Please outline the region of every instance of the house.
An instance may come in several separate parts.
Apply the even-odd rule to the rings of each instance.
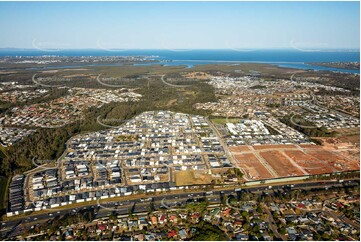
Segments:
[[[145,218],[146,217],[142,217],[138,219],[138,226],[140,230],[143,230],[144,227],[147,227],[148,223]]]
[[[185,229],[181,229],[179,232],[179,235],[182,240],[186,239],[187,237],[187,231]]]
[[[143,234],[139,234],[135,237],[137,237],[138,241],[144,241],[144,235]]]
[[[167,217],[166,214],[162,214],[159,218],[159,224],[163,224],[167,221],[166,218]]]
[[[107,229],[107,225],[105,224],[101,224],[103,223],[97,225],[97,230],[100,231],[105,231]]]
[[[177,236],[177,232],[175,230],[171,230],[168,234],[168,238],[175,238]]]
[[[297,235],[297,231],[293,228],[295,227],[287,227],[286,230],[290,240],[295,240],[295,239]]]
[[[199,222],[199,218],[201,217],[199,213],[194,213],[191,215],[191,219],[197,223]]]
[[[156,241],[156,235],[154,234],[147,234],[144,236],[146,241]]]
[[[247,241],[248,240],[248,236],[247,235],[242,233],[237,233],[239,234],[235,234],[237,235],[235,236],[237,241]]]
[[[180,219],[187,219],[188,215],[185,213],[181,213],[178,215],[182,218]]]
[[[230,208],[225,209],[227,210],[222,211],[222,216],[225,217],[229,217],[230,213],[232,209]]]
[[[67,232],[66,230],[64,234],[65,240],[73,240],[74,237],[72,236],[74,235],[72,230],[67,230]]]
[[[296,206],[301,209],[305,209],[307,207],[302,203],[300,203]]]
[[[220,209],[217,207],[215,208],[211,211],[211,215],[217,217],[219,217],[219,213]]]
[[[157,225],[158,224],[157,217],[156,216],[152,216],[151,219],[151,224],[153,225]]]
[[[170,215],[169,216],[169,221],[173,223],[177,223],[178,221],[178,217],[174,214]]]
[[[206,214],[205,216],[204,214],[204,221],[206,221],[210,222],[212,217],[210,215]]]

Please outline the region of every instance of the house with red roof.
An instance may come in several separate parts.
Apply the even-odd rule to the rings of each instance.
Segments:
[[[159,218],[159,224],[165,224],[163,223],[167,222],[167,218],[166,220],[167,216],[166,214],[162,214]]]
[[[169,216],[169,221],[173,223],[177,223],[178,221],[178,217],[174,214],[170,215]]]
[[[168,238],[173,238],[177,236],[177,232],[174,230],[170,230],[172,231],[168,232]]]

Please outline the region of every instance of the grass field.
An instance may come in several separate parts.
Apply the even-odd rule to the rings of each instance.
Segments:
[[[230,118],[226,119],[228,118],[218,117],[220,118],[216,117],[218,118],[212,118],[210,119],[213,123],[218,124],[234,123],[237,123],[241,120],[238,118]]]

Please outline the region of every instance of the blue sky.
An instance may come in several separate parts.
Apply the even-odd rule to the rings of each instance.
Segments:
[[[114,48],[131,49],[258,49],[283,48],[310,49],[338,49],[342,48],[359,49],[360,37],[360,9],[359,2],[131,2],[108,2],[104,3],[90,2],[0,2],[0,48],[14,47],[19,48],[41,48],[45,49],[58,48],[64,49],[75,48],[91,48],[110,49]]]

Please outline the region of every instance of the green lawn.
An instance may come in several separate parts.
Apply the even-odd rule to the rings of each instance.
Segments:
[[[240,121],[240,119],[238,118],[230,118],[226,119],[228,118],[218,117],[220,118],[212,118],[210,119],[213,123],[218,124],[234,123],[236,123]]]

